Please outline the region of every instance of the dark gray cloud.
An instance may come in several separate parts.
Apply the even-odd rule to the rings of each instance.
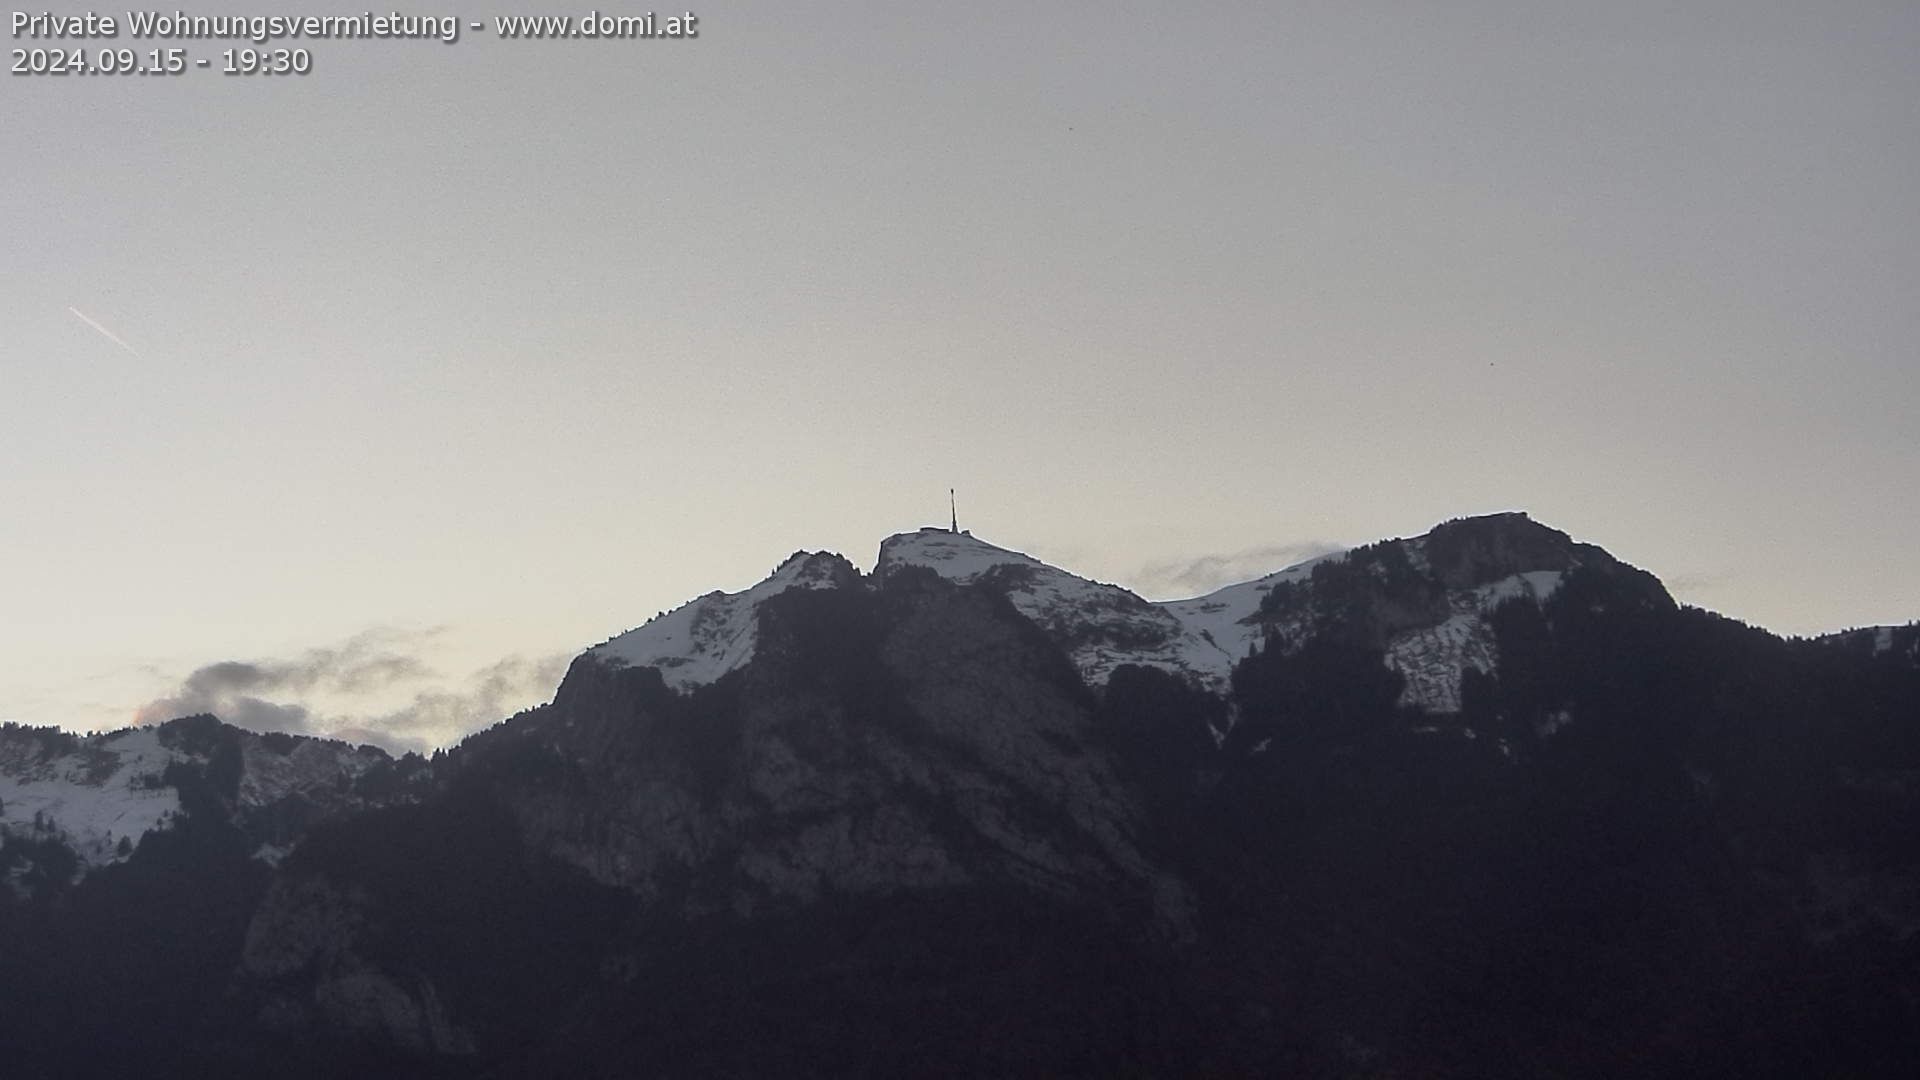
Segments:
[[[354,636],[339,644],[309,649],[293,660],[220,661],[194,669],[174,692],[146,704],[136,712],[138,723],[152,723],[199,713],[213,713],[238,725],[260,730],[307,732],[313,717],[303,706],[275,704],[261,695],[296,695],[322,690],[352,695],[384,689],[405,682],[430,678],[435,674],[417,653],[442,631],[438,628],[416,631],[377,627]]]
[[[1184,597],[1202,594],[1222,586],[1252,579],[1317,556],[1344,549],[1344,545],[1321,541],[1305,541],[1296,543],[1260,546],[1227,553],[1208,554],[1193,558],[1152,563],[1140,569],[1134,576],[1136,590],[1151,597]]]
[[[441,631],[400,631],[377,628],[337,644],[307,650],[294,659],[226,660],[204,665],[188,674],[174,691],[141,707],[136,714],[139,723],[157,723],[182,716],[207,713],[247,730],[324,736],[380,745],[394,751],[422,751],[447,744],[552,693],[572,654],[560,653],[540,657],[508,656],[456,680],[445,680],[419,655]],[[405,688],[408,684],[422,684],[406,707],[381,711],[352,709],[352,699]],[[324,693],[336,706],[324,712],[304,698]]]
[[[306,707],[297,703],[278,703],[251,696],[240,696],[227,700],[218,714],[226,721],[240,727],[259,732],[284,732],[296,734],[312,734],[312,715]]]

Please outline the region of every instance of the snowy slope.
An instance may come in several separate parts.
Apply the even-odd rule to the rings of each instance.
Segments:
[[[959,584],[972,584],[983,574],[999,566],[1023,567],[1071,577],[1031,556],[977,540],[970,532],[930,527],[913,532],[897,534],[882,541],[874,573],[880,580],[904,566],[920,566],[932,569],[942,577]]]
[[[1543,604],[1557,588],[1564,572],[1558,570],[1527,570],[1479,585],[1445,589],[1445,607],[1424,624],[1397,628],[1384,641],[1384,663],[1405,678],[1400,703],[1437,712],[1458,712],[1462,675],[1468,666],[1490,673],[1497,667],[1498,651],[1490,619],[1494,609],[1509,599],[1524,598]],[[1426,537],[1388,541],[1403,552],[1408,566],[1423,577],[1434,577]],[[1266,628],[1283,640],[1298,642],[1312,633],[1311,619],[1277,617]],[[1313,568],[1323,562],[1347,558],[1350,553],[1336,553],[1272,577],[1291,582],[1311,582]],[[1256,626],[1248,641],[1257,639],[1260,628]]]
[[[177,791],[160,781],[165,769],[177,759],[177,753],[161,744],[157,728],[138,728],[82,742],[73,752],[46,757],[35,752],[32,744],[9,742],[0,748],[0,830],[24,837],[64,839],[86,865],[101,865],[118,860],[121,840],[135,846],[144,835],[167,824],[181,809]]]
[[[184,814],[180,794],[167,777],[169,766],[190,764],[204,773],[216,753],[238,749],[239,769],[233,799],[223,801],[224,813],[263,844],[260,856],[271,860],[296,841],[302,823],[318,822],[398,797],[368,798],[354,787],[367,772],[394,760],[379,748],[305,737],[257,735],[203,717],[82,738],[48,729],[0,728],[0,833],[27,839],[56,841],[75,852],[83,871],[123,860],[147,834],[170,827]]]
[[[682,691],[710,683],[752,660],[757,632],[756,611],[760,603],[789,589],[835,588],[857,580],[858,574],[844,558],[830,553],[795,552],[762,582],[738,593],[711,592],[589,650],[589,655],[620,664],[657,667],[668,685]]]
[[[905,566],[923,566],[958,584],[975,584],[985,579],[1004,591],[1013,606],[1047,633],[1061,646],[1090,685],[1103,685],[1119,665],[1138,664],[1188,675],[1220,690],[1233,661],[1223,649],[1238,647],[1238,636],[1223,645],[1206,634],[1219,622],[1218,613],[1205,613],[1190,621],[1179,611],[1147,601],[1125,588],[1084,579],[1021,553],[996,547],[967,534],[932,528],[890,537],[882,544],[874,575],[881,580]]]
[[[1262,601],[1277,584],[1309,581],[1314,565],[1344,557],[1345,552],[1336,552],[1310,559],[1252,581],[1230,585],[1198,598],[1164,602],[1158,605],[1179,620],[1191,635],[1207,647],[1193,650],[1183,659],[1206,687],[1224,692],[1233,666],[1246,657],[1266,632],[1256,618]]]

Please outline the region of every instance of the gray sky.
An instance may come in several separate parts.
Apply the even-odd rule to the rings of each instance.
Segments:
[[[0,98],[0,718],[105,729],[158,701],[300,707],[313,731],[389,725],[396,743],[428,744],[546,696],[563,657],[709,589],[749,585],[795,548],[834,548],[867,565],[883,535],[945,518],[945,488],[959,487],[963,522],[984,538],[1158,597],[1273,568],[1302,550],[1420,532],[1444,518],[1515,507],[1656,572],[1684,599],[1787,633],[1920,618],[1920,508],[1920,5],[1889,3],[1343,3],[1319,4],[732,4],[700,9],[700,38],[688,42],[320,41],[304,79],[7,77]],[[188,12],[334,14],[326,7],[244,0]],[[531,4],[459,11],[463,18],[587,9]],[[233,42],[169,42],[214,59]]]

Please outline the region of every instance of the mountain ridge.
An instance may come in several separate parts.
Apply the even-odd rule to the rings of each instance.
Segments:
[[[1684,1074],[1905,1076],[1920,1035],[1920,656],[1907,626],[1793,641],[1675,602],[1655,577],[1520,515],[1457,520],[1164,606],[944,529],[896,535],[868,575],[833,553],[795,553],[758,587],[708,595],[576,657],[550,701],[483,729],[430,761],[236,729],[207,716],[87,739],[41,729],[1,728],[0,887],[0,1058],[23,1075],[255,1076],[268,1060],[295,1076],[1206,1075],[1425,1077]]]
[[[923,567],[959,585],[982,583],[1005,593],[1021,613],[1046,630],[1069,654],[1089,686],[1103,686],[1117,667],[1133,664],[1171,671],[1216,694],[1224,694],[1233,667],[1273,633],[1300,636],[1314,631],[1311,601],[1284,612],[1268,601],[1274,590],[1310,589],[1320,568],[1382,553],[1406,556],[1392,565],[1405,573],[1415,566],[1443,590],[1423,619],[1400,620],[1386,646],[1390,664],[1408,678],[1405,703],[1445,712],[1459,711],[1459,676],[1466,667],[1492,664],[1491,609],[1517,595],[1544,602],[1566,570],[1585,563],[1630,569],[1598,547],[1573,540],[1516,512],[1450,520],[1418,537],[1393,539],[1318,556],[1191,598],[1152,602],[1121,586],[1099,582],[951,529],[928,527],[883,539],[871,576],[862,574],[843,556],[827,552],[796,552],[759,583],[737,593],[709,593],[587,651],[613,664],[660,665],[670,685],[682,690],[708,683],[752,659],[753,607],[790,587],[859,587],[870,578],[877,583],[909,566]],[[1439,562],[1429,564],[1427,547],[1434,546]]]

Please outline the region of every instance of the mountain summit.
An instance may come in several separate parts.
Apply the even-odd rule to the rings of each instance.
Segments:
[[[709,684],[753,659],[760,604],[791,589],[828,589],[857,584],[860,573],[842,557],[828,553],[795,552],[760,583],[739,593],[711,592],[596,647],[587,654],[608,663],[658,668],[668,685],[683,691]]]

